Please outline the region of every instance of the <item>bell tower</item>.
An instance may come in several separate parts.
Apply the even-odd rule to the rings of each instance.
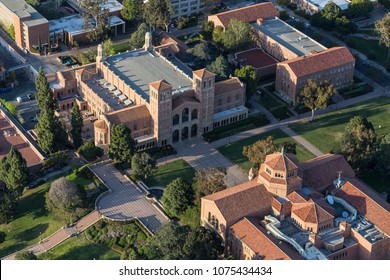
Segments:
[[[100,72],[101,67],[100,64],[105,61],[104,49],[102,44],[99,44],[97,50],[96,63],[96,67],[99,72]]]
[[[196,98],[200,101],[200,124],[203,128],[200,133],[205,133],[212,130],[213,128],[214,101],[215,89],[215,74],[205,69],[200,69],[202,70],[193,71],[193,89],[195,93]]]

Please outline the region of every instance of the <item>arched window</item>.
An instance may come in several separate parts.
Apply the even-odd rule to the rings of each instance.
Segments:
[[[180,118],[179,114],[175,114],[177,115],[174,115],[173,120],[173,125],[175,125],[179,124],[180,120]]]
[[[195,124],[191,126],[191,138],[198,136],[197,135],[197,124]]]
[[[189,110],[188,108],[184,108],[182,112],[182,123],[187,122],[189,119]]]
[[[227,98],[227,103],[230,103],[231,99],[229,95]]]
[[[198,110],[197,109],[193,109],[191,115],[191,120],[197,119],[198,117]]]
[[[188,139],[188,127],[184,127],[182,130],[181,137],[182,140],[184,140]]]
[[[179,130],[175,130],[173,133],[172,137],[172,141],[174,142],[178,142],[179,140]]]

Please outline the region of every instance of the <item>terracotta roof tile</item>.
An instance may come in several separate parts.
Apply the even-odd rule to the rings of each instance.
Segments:
[[[303,183],[311,188],[321,192],[331,185],[338,175],[337,173],[340,171],[342,172],[342,177],[345,178],[354,177],[355,173],[354,172],[343,156],[339,155],[330,154],[326,154],[307,161],[299,164],[301,176],[303,179]]]
[[[215,76],[215,74],[209,71],[204,68],[196,71],[193,71],[193,74],[198,77],[202,79],[207,78],[209,78]]]
[[[300,260],[304,258],[289,245],[277,239],[271,234],[267,234],[267,230],[254,218],[244,218],[230,227],[231,232],[247,246],[260,258],[266,260],[283,260],[298,259]]]
[[[331,220],[335,217],[333,215],[319,205],[312,201],[311,201],[307,203],[295,203],[292,205],[292,209],[291,211],[305,222],[314,223],[318,224],[327,221]]]
[[[285,61],[280,63],[279,64],[288,66],[297,77],[304,77],[316,73],[320,72],[324,70],[337,67],[345,64],[354,62],[355,60],[352,55],[346,47],[334,47],[317,53],[311,54],[305,57],[300,57],[290,60]]]
[[[107,128],[106,122],[102,119],[98,120],[94,122],[94,127],[96,128],[103,129]]]
[[[273,195],[267,191],[265,187],[257,182],[257,177],[254,180],[235,186],[213,194],[203,197],[202,200],[214,201],[219,210],[226,220],[227,221],[237,220],[242,217],[256,213],[267,209],[271,210],[271,203]]]
[[[112,125],[115,124],[123,124],[132,129],[131,124],[135,121],[142,119],[151,118],[149,111],[145,105],[140,105],[138,106],[134,106],[113,112],[107,113],[106,117]]]
[[[179,96],[173,99],[172,104],[172,110],[176,108],[185,103],[191,102],[198,103],[200,102],[194,97],[192,96],[185,96],[179,95]]]
[[[159,91],[168,90],[168,89],[172,89],[172,85],[167,82],[168,81],[162,80],[158,80],[160,81],[157,81],[150,83],[150,87],[152,87]]]
[[[215,83],[215,95],[219,95],[220,94],[229,92],[237,90],[245,87],[245,86],[237,77],[234,77],[218,82]]]
[[[278,152],[268,155],[267,156],[264,163],[274,170],[279,171],[287,171],[294,170],[298,168],[297,163],[298,165],[298,161],[294,155],[289,153],[285,154],[283,154]]]
[[[308,201],[308,200],[307,196],[304,195],[300,192],[294,191],[287,195],[287,197],[291,202],[296,203],[304,203]]]
[[[372,190],[361,181],[355,178],[350,178],[341,188],[336,194],[339,197],[345,200],[353,206],[359,213],[367,218],[379,228],[383,231],[388,235],[390,235],[390,204],[385,201],[379,194]]]
[[[209,16],[207,21],[214,21],[215,25],[220,25],[219,22],[222,24],[222,27],[227,28],[229,24],[231,19],[235,18],[241,21],[244,21],[250,23],[255,21],[260,18],[272,18],[276,16],[279,16],[279,12],[271,2],[264,2],[266,3],[261,3],[241,8],[232,10]]]

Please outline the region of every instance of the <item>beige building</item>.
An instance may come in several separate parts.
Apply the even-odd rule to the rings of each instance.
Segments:
[[[308,79],[312,79],[318,82],[326,80],[337,88],[344,88],[352,85],[355,65],[355,59],[346,47],[335,47],[319,52],[313,51],[306,56],[285,61],[278,63],[276,73],[276,91],[286,96],[295,102],[297,97],[297,96],[306,84]]]
[[[342,156],[327,154],[302,163],[291,154],[286,154],[282,151],[267,156],[254,179],[246,183],[201,198],[201,224],[216,231],[225,241],[227,252],[237,259],[310,259],[330,260],[349,259],[388,259],[390,246],[390,205],[376,193],[358,179],[351,168]],[[342,169],[343,179],[339,174]]]

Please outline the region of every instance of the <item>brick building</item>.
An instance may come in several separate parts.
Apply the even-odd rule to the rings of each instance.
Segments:
[[[71,108],[75,101],[80,105],[79,96],[83,101],[82,109],[86,109],[98,119],[94,125],[95,144],[100,145],[106,145],[110,143],[110,131],[113,124],[124,124],[131,129],[133,137],[137,140],[139,149],[161,146],[187,140],[196,137],[217,127],[238,121],[247,117],[249,111],[245,106],[245,85],[236,78],[231,78],[215,83],[215,75],[204,69],[193,71],[176,58],[175,52],[169,52],[170,57],[160,56],[161,46],[153,47],[151,43],[151,35],[147,32],[144,48],[108,57],[103,56],[103,47],[99,45],[96,63],[57,73],[50,84],[55,96],[60,100],[61,110]],[[69,106],[64,101],[71,102]]]
[[[264,2],[266,3],[261,3],[241,8],[212,15],[208,16],[208,21],[214,22],[214,27],[220,26],[225,29],[229,26],[230,20],[234,18],[238,20],[247,22],[248,23],[252,23],[261,18],[265,19],[272,18],[279,16],[279,12],[271,2]]]
[[[42,44],[47,43],[49,32],[49,24],[47,20],[30,5],[23,0],[0,0],[0,23],[7,29],[13,26],[15,33],[15,41],[18,46],[23,49],[30,49],[33,47],[38,45],[39,37]]]
[[[298,95],[305,85],[308,79],[315,79],[317,82],[327,80],[338,89],[348,87],[352,85],[355,65],[355,59],[346,47],[335,47],[319,52],[313,51],[306,56],[296,58],[278,63],[276,73],[276,91],[286,96],[295,102]]]
[[[325,260],[354,259],[388,259],[390,251],[390,205],[355,176],[354,172],[342,156],[329,154],[301,163],[291,154],[286,154],[282,151],[267,156],[253,180],[243,184],[201,198],[201,224],[216,231],[225,241],[227,251],[237,259],[321,259]],[[343,177],[339,176],[342,170]]]

